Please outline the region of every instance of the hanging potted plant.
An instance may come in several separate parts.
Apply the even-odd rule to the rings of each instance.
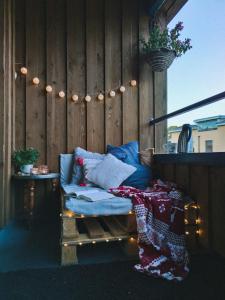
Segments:
[[[169,68],[173,61],[176,57],[180,57],[181,55],[186,53],[186,51],[192,48],[191,43],[190,45],[191,39],[187,38],[183,41],[179,40],[180,34],[184,27],[182,22],[178,22],[173,29],[169,30],[167,29],[161,30],[156,24],[151,30],[148,41],[146,41],[142,38],[140,41],[141,45],[141,51],[145,59],[151,66],[153,71],[158,72],[164,71]]]
[[[18,150],[14,151],[12,156],[12,160],[17,167],[19,167],[21,172],[26,174],[30,174],[32,167],[33,169],[33,164],[36,163],[39,157],[39,151],[33,148],[28,148],[23,150]]]

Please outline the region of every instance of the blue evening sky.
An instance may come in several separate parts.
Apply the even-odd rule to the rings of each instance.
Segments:
[[[174,61],[172,65],[168,70],[168,113],[221,92],[225,91],[225,0],[189,0],[169,25],[170,30],[179,21],[184,22],[184,28],[182,32],[182,38],[190,37],[193,48],[184,55]],[[195,119],[217,115],[221,114],[225,115],[225,99],[194,111],[172,118],[168,120],[168,125],[181,125],[184,123],[192,123]]]

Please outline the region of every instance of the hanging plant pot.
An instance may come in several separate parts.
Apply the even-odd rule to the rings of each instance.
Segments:
[[[167,49],[168,48],[161,48],[157,50],[152,50],[145,56],[146,60],[152,68],[153,71],[156,72],[161,72],[169,68],[176,56],[176,55],[175,51]]]

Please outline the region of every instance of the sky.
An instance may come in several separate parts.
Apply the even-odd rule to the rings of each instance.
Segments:
[[[168,70],[168,112],[172,112],[178,109],[199,101],[219,93],[225,91],[225,0],[189,0],[185,5],[170,23],[167,27],[173,28],[178,21],[182,21],[184,26],[181,38],[191,38],[192,49],[182,56],[176,59]],[[193,120],[216,115],[225,115],[225,99],[215,103],[173,118],[168,119],[168,125],[181,125],[185,123],[189,123],[194,124]]]

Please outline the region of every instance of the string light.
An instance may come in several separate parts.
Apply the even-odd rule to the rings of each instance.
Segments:
[[[81,242],[79,242],[80,247],[83,243]]]
[[[129,240],[132,242],[136,240],[132,237],[131,236]]]
[[[188,235],[189,235],[189,231],[185,231],[185,234]]]
[[[92,244],[96,244],[96,241],[92,241]]]
[[[67,247],[69,245],[66,243],[64,243],[64,246]]]
[[[32,80],[32,81],[34,85],[38,85],[40,82],[39,78],[38,77],[34,77]]]
[[[79,216],[82,218],[86,217],[82,214]]]
[[[71,212],[67,212],[67,217],[72,218],[73,217],[73,213]]]
[[[47,85],[46,87],[46,91],[47,93],[51,93],[52,91],[53,90],[51,85]]]
[[[28,71],[26,67],[21,67],[20,72],[22,73],[20,74],[27,75]]]
[[[98,97],[99,102],[100,101],[104,100],[104,95],[101,93],[99,93],[97,99]]]
[[[132,214],[132,210],[131,212],[130,210],[128,214]]]
[[[64,98],[65,96],[65,92],[64,91],[60,91],[58,94],[60,98]]]
[[[91,100],[91,96],[90,95],[86,95],[85,97],[85,101],[88,102],[92,101]]]
[[[195,224],[200,224],[201,223],[201,219],[199,218],[197,218],[195,222],[197,223]]]
[[[73,102],[78,102],[79,98],[78,95],[74,94],[74,96],[73,94],[71,98]]]
[[[120,86],[119,90],[120,90],[121,93],[124,93],[126,89],[124,86]]]
[[[107,240],[106,238],[106,242],[109,242],[108,238]]]
[[[121,241],[123,239],[119,238],[118,237],[118,241]]]
[[[185,224],[188,224],[188,220],[186,219],[184,220]]]
[[[131,86],[134,87],[137,85],[137,81],[135,80],[131,80],[130,83]]]
[[[109,92],[109,96],[112,98],[115,97],[116,94],[114,90],[112,90]]]

